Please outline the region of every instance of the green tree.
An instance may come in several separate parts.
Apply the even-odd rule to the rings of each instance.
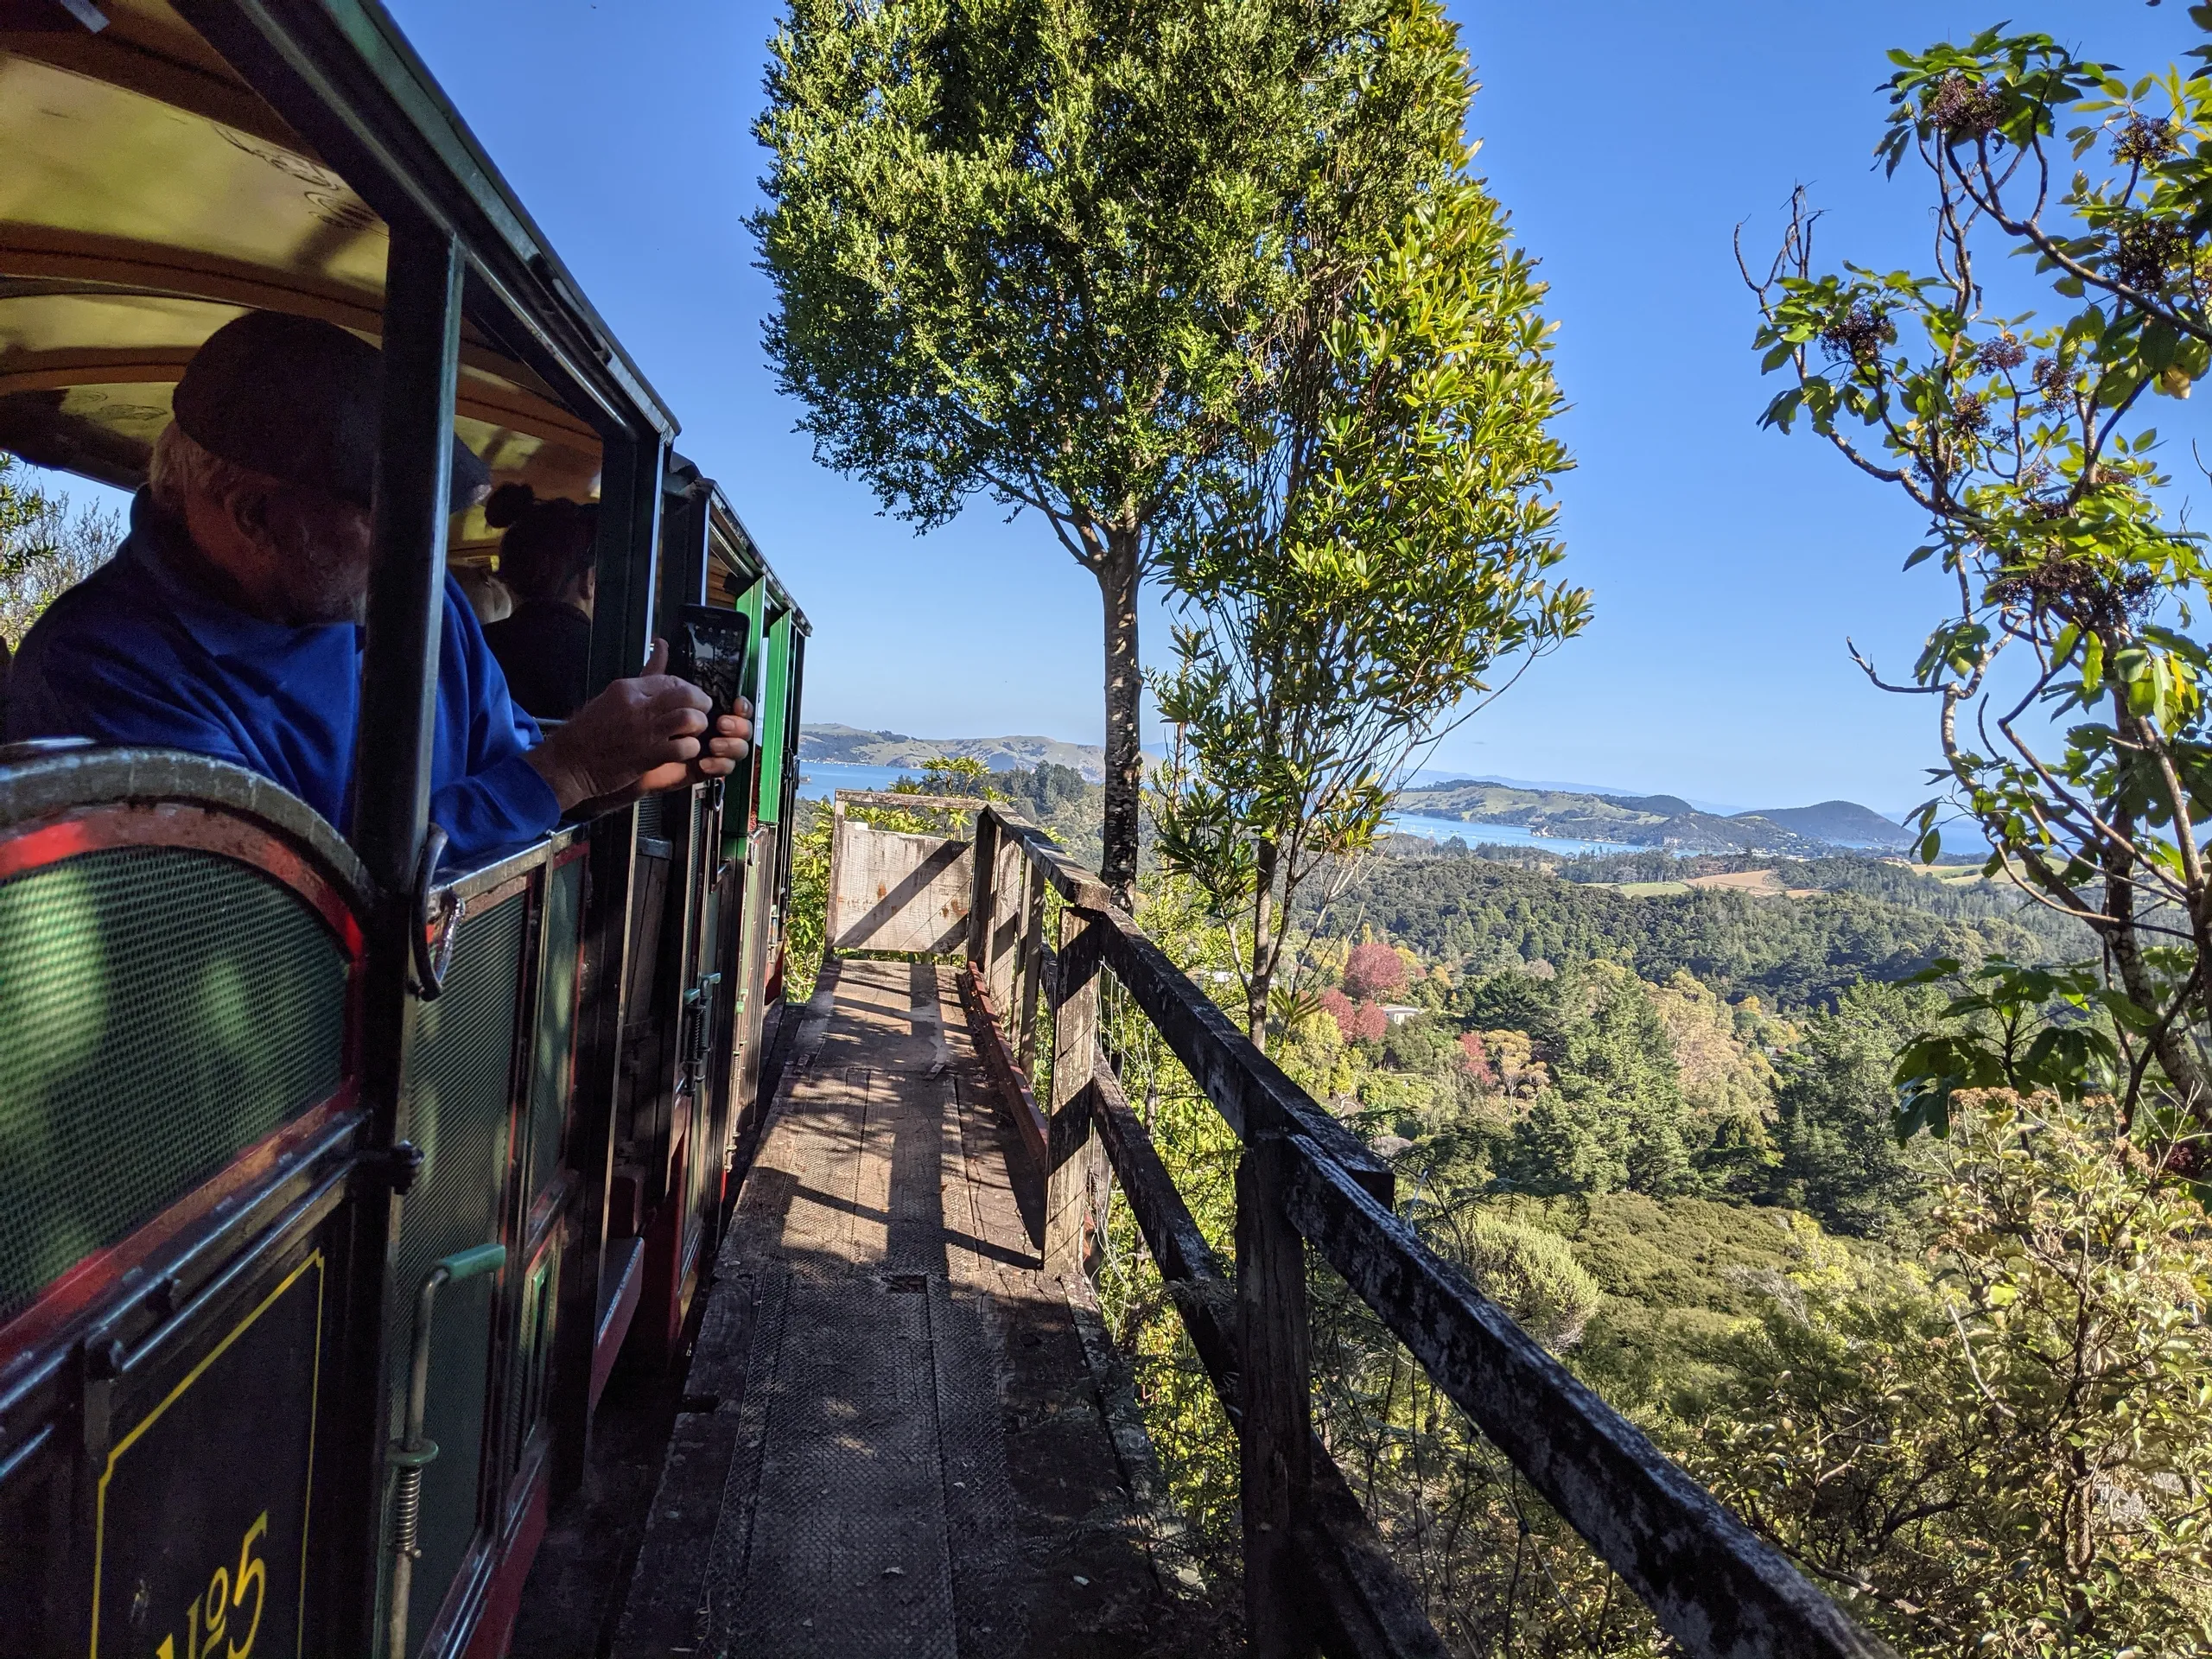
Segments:
[[[1421,200],[1352,290],[1293,333],[1294,348],[1261,376],[1261,404],[1160,544],[1179,611],[1177,668],[1154,681],[1160,713],[1176,734],[1154,808],[1160,857],[1199,880],[1250,943],[1242,962],[1251,1036],[1264,1041],[1270,997],[1300,887],[1316,872],[1369,849],[1395,790],[1438,737],[1470,717],[1532,661],[1581,629],[1588,596],[1545,576],[1560,557],[1548,486],[1568,460],[1547,428],[1558,404],[1533,264],[1510,244],[1504,216],[1478,181],[1455,177]]]
[[[36,488],[27,481],[10,477],[22,463],[13,455],[0,449],[0,548],[10,570],[20,556],[45,544],[35,535],[48,519],[47,503]]]
[[[2212,1124],[2212,1085],[2196,1039],[2207,1017],[2206,949],[2212,942],[2212,884],[2196,823],[2212,806],[2212,735],[2204,695],[2207,648],[2183,632],[2207,584],[2202,538],[2180,521],[2157,461],[2150,400],[2183,397],[2212,364],[2212,231],[2203,162],[2212,136],[2212,79],[2174,70],[2130,82],[2040,35],[1988,30],[1965,43],[1894,54],[1891,118],[1878,152],[1891,170],[1916,156],[1934,196],[1935,260],[1926,271],[1816,268],[1811,213],[1801,199],[1773,267],[1752,282],[1764,312],[1764,366],[1793,378],[1764,416],[1785,430],[1802,417],[1861,469],[1901,490],[1931,526],[1906,566],[1934,557],[1955,580],[1957,601],[1902,683],[1858,658],[1878,685],[1930,699],[1949,798],[1996,848],[1988,867],[2093,930],[2102,950],[2099,976],[2067,994],[2112,1025],[2064,1019],[2003,1054],[1986,1039],[1988,1007],[1957,1006],[1961,1023],[1906,1054],[1902,1128],[1945,1129],[1950,1091],[1967,1082],[2116,1090],[2126,1112],[2143,1106]],[[2000,971],[1981,1001],[2042,1001],[2027,982]],[[2006,280],[1990,251],[2031,255],[2041,283]],[[1935,855],[1939,799],[1922,811],[1923,856]],[[2026,286],[2056,310],[2035,315],[2018,304]],[[2212,7],[2190,15],[2212,29]]]
[[[1133,8],[1021,0],[892,0],[858,9],[834,0],[793,0],[774,39],[760,136],[773,158],[755,229],[780,302],[766,340],[782,388],[801,398],[819,456],[868,480],[886,506],[925,527],[945,521],[976,493],[1044,515],[1062,547],[1099,582],[1104,613],[1107,790],[1102,875],[1130,899],[1136,869],[1141,775],[1137,594],[1148,535],[1232,431],[1258,340],[1298,311],[1303,284],[1343,278],[1293,261],[1294,244],[1353,246],[1360,223],[1384,231],[1457,149],[1465,70],[1451,26],[1427,0],[1141,0]]]
[[[1560,1091],[1570,1103],[1618,1115],[1627,1186],[1656,1197],[1692,1191],[1699,1184],[1673,1051],[1667,1027],[1643,984],[1624,971],[1599,963],[1588,971],[1595,993],[1589,1017],[1568,1027],[1557,1063]]]
[[[1834,1014],[1809,1020],[1799,1044],[1784,1056],[1775,1136],[1782,1159],[1771,1176],[1778,1201],[1808,1211],[1832,1231],[1860,1236],[1883,1233],[1897,1219],[1916,1194],[1921,1182],[1896,1144],[1891,1128],[1895,1096],[1891,1079],[1899,1051],[1929,1020],[1933,997],[1899,988],[1866,983],[1843,991]]]
[[[1514,1122],[1497,1160],[1504,1187],[1541,1196],[1611,1192],[1627,1185],[1629,1173],[1624,1119],[1607,1100],[1586,1093],[1570,1097],[1559,1091],[1545,1091]]]
[[[1909,1653],[1974,1659],[2131,1653],[2150,1659],[2202,1654],[2212,1642],[2212,1581],[2202,1535],[2212,1475],[2212,1332],[2202,1320],[2212,1275],[2202,1211],[2109,1128],[2056,1102],[1998,1095],[1963,1117],[1936,1173],[1927,1265],[1876,1266],[1829,1247],[1729,1349],[1727,1382],[1714,1392],[1691,1460],[1724,1499]]]

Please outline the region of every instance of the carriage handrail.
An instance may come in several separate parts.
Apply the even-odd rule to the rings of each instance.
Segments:
[[[1393,1211],[1389,1168],[1261,1052],[1049,836],[996,804],[974,804],[976,884],[965,977],[991,1069],[1027,1087],[1021,1059],[1044,996],[1054,1033],[1047,1144],[1047,1262],[1079,1264],[1103,1211],[1105,1168],[1122,1186],[1154,1261],[1243,1446],[1248,1621],[1255,1653],[1287,1654],[1317,1642],[1332,1654],[1442,1653],[1414,1586],[1389,1560],[1349,1486],[1312,1429],[1304,1250],[1310,1244],[1406,1345],[1430,1376],[1643,1601],[1685,1650],[1703,1659],[1894,1659],[1891,1653],[1535,1340]],[[1109,969],[1244,1145],[1237,1177],[1237,1274],[1233,1285],[1206,1243],[1097,1041],[1098,969]],[[1064,900],[1058,952],[1045,950],[1033,890],[1049,886]],[[1019,849],[1020,881],[1000,879],[1003,849]]]

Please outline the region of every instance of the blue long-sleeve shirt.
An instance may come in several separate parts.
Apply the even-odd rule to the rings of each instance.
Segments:
[[[353,624],[296,628],[254,618],[203,593],[179,576],[166,550],[185,532],[142,491],[132,505],[130,531],[113,559],[54,601],[24,639],[9,681],[8,732],[11,740],[77,734],[104,743],[178,748],[248,767],[297,795],[342,832],[349,823],[365,630]],[[504,677],[461,589],[447,578],[432,755],[430,817],[449,835],[448,864],[463,866],[552,830],[562,815],[554,792],[525,757],[542,737],[537,721],[511,702]]]

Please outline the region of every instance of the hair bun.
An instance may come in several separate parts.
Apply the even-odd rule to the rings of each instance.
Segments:
[[[493,529],[505,529],[519,522],[537,502],[532,486],[525,482],[510,482],[498,486],[491,493],[485,505],[485,515],[487,524]]]

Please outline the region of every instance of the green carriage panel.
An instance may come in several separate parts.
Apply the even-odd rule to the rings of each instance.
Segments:
[[[298,894],[251,867],[214,854],[178,848],[124,846],[83,853],[0,881],[0,1321],[13,1315],[76,1263],[119,1242],[268,1135],[336,1090],[341,1080],[348,958],[340,944]]]
[[[423,1168],[402,1205],[397,1268],[389,1298],[386,1336],[395,1437],[406,1391],[416,1293],[431,1268],[448,1255],[500,1238],[527,897],[519,892],[464,921],[442,995],[421,1007],[406,1121],[407,1135],[424,1153]],[[435,1310],[424,1432],[441,1449],[423,1475],[419,1560],[410,1605],[410,1650],[416,1652],[479,1527],[481,1450],[486,1425],[493,1313],[498,1274],[451,1284],[439,1297]]]

